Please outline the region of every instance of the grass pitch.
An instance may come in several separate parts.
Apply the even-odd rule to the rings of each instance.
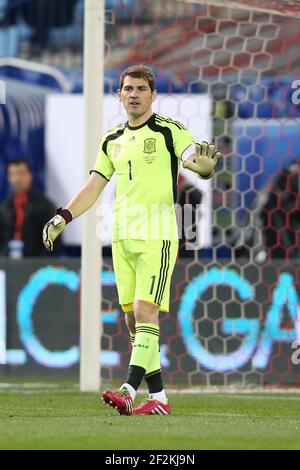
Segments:
[[[187,449],[300,449],[300,395],[287,393],[224,394],[220,393],[212,394],[189,394],[177,393],[169,396],[173,413],[169,416],[118,416],[113,408],[103,405],[97,393],[80,393],[77,387],[71,384],[59,385],[51,384],[42,386],[34,383],[27,385],[1,383],[0,388],[0,449],[104,449],[108,450],[129,449],[175,450]],[[138,395],[138,402],[142,399],[142,395]]]

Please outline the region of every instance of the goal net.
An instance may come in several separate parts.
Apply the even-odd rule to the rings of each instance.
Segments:
[[[180,121],[194,132],[198,138],[211,138],[224,155],[213,181],[201,187],[181,174],[179,184],[178,210],[188,207],[192,213],[182,218],[183,234],[180,243],[180,251],[172,283],[170,313],[161,315],[161,349],[164,374],[169,384],[208,385],[284,385],[299,384],[297,338],[297,309],[300,314],[298,294],[299,277],[300,217],[299,195],[300,153],[300,70],[299,51],[300,29],[300,4],[295,1],[201,1],[167,0],[163,2],[150,0],[134,1],[121,0],[110,3],[113,8],[106,10],[106,66],[109,73],[105,77],[106,91],[112,93],[116,89],[118,73],[127,65],[141,63],[152,65],[158,78],[158,86],[161,96],[156,110]],[[115,294],[103,287],[105,309],[108,313],[104,325],[102,349],[118,352],[116,361],[102,366],[102,376],[108,380],[123,377],[130,353],[129,343],[124,320],[111,321],[117,305]],[[107,128],[114,126],[116,117],[110,114],[106,121]],[[203,227],[207,237],[197,235],[197,226]],[[207,107],[202,106],[201,96],[207,100]]]

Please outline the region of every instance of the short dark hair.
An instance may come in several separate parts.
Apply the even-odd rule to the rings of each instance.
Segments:
[[[30,164],[27,159],[21,158],[14,158],[16,159],[11,159],[7,162],[6,167],[7,171],[10,165],[18,165],[22,164],[26,165],[27,169],[32,173],[32,169]]]
[[[153,92],[156,87],[155,82],[155,77],[153,72],[151,68],[142,64],[138,65],[134,65],[129,67],[122,72],[120,76],[119,85],[120,90],[122,89],[125,77],[128,76],[135,78],[141,78],[148,82],[152,92]]]

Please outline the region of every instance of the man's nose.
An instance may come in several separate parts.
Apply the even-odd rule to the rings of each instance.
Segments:
[[[138,95],[138,94],[137,90],[133,89],[131,92],[131,97],[137,97]]]

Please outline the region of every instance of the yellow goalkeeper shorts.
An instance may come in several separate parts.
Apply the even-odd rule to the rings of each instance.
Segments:
[[[127,306],[122,310],[127,311],[132,310],[132,303],[136,300],[141,300],[150,302],[157,305],[161,311],[169,312],[170,285],[178,251],[178,241],[160,240],[120,240],[112,242],[112,251],[114,268],[119,299],[119,304]]]

